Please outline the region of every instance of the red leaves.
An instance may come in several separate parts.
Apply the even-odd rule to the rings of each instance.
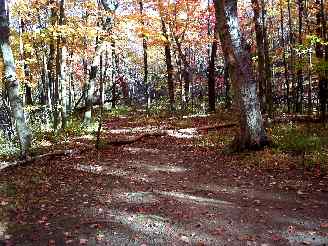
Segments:
[[[323,223],[319,225],[321,226],[319,227],[326,229],[328,229],[328,223]]]

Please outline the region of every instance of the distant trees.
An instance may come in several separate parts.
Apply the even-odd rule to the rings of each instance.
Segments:
[[[321,119],[324,123],[326,120],[327,107],[328,99],[328,47],[327,18],[325,11],[325,0],[317,0],[318,6],[316,16],[316,21],[317,25],[316,30],[317,37],[319,38],[316,43],[315,52],[316,50],[316,55],[319,59],[319,64],[318,68],[319,76],[319,97],[320,105]],[[322,44],[326,42],[325,46]]]

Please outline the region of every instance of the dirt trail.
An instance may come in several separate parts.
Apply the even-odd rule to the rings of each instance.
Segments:
[[[305,177],[301,171],[289,170],[264,171],[256,168],[239,167],[235,164],[242,161],[237,156],[219,154],[215,152],[192,147],[190,143],[166,136],[152,138],[129,145],[118,147],[110,147],[99,152],[92,151],[82,156],[77,155],[41,161],[29,166],[8,170],[2,173],[0,179],[0,245],[167,245],[328,245],[328,177],[314,178]]]

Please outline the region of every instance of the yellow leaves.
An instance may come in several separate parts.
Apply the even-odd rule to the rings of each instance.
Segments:
[[[95,10],[97,9],[97,5],[95,1],[85,1],[82,5],[83,8],[87,10]]]
[[[19,81],[23,81],[25,80],[25,76],[23,67],[21,66],[16,66],[16,75]]]
[[[24,51],[28,53],[31,53],[33,49],[33,46],[30,44],[28,43],[24,45]]]
[[[165,43],[170,41],[164,36],[165,35],[160,34],[159,36],[160,40],[164,42]]]

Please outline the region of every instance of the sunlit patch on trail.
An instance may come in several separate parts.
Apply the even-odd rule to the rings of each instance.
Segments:
[[[316,231],[294,231],[296,232],[288,233],[284,233],[284,238],[286,238],[292,246],[293,245],[327,245],[328,241],[328,237],[327,235],[325,236],[321,235]]]
[[[96,165],[89,165],[77,164],[75,168],[76,169],[80,171],[82,171],[98,174],[102,173],[104,169],[102,166]]]
[[[74,138],[74,139],[79,140],[79,139],[82,140],[94,140],[95,138],[96,137],[90,134],[86,135],[80,136]]]
[[[216,192],[220,192],[228,194],[239,194],[242,196],[247,197],[250,199],[258,199],[270,201],[286,202],[291,201],[295,202],[292,196],[286,194],[276,193],[264,190],[256,190],[244,187],[224,186],[213,184],[199,184],[201,185],[197,185],[194,187],[197,191],[198,190],[210,191],[216,193]]]
[[[211,115],[209,114],[195,114],[193,115],[189,115],[183,116],[184,119],[189,118],[205,118]]]
[[[160,201],[150,192],[122,192],[124,193],[113,194],[113,198],[114,200],[118,200],[120,202],[124,202],[138,204],[152,203],[156,203]]]
[[[216,206],[220,207],[229,206],[233,206],[233,203],[225,201],[215,199],[207,198],[196,196],[191,195],[179,192],[175,192],[157,191],[153,191],[157,194],[174,198],[175,199],[183,202],[201,204],[201,205],[210,206]]]
[[[143,234],[149,237],[148,240],[150,241],[154,241],[158,244],[161,244],[171,242],[181,242],[194,245],[194,244],[205,243],[211,245],[218,245],[218,239],[210,235],[199,230],[193,230],[187,229],[182,226],[177,226],[173,224],[171,220],[158,215],[148,214],[143,214],[139,213],[135,214],[121,211],[115,210],[96,209],[92,208],[92,215],[96,217],[101,217],[109,221],[118,223],[127,226],[132,230],[139,234]]]
[[[241,189],[237,187],[235,187],[229,186],[231,187],[225,186],[221,186],[214,184],[198,184],[194,187],[198,190],[202,190],[214,192],[221,192],[229,194],[233,194],[237,193],[241,191]]]
[[[149,166],[142,166],[144,167],[151,171],[155,171],[156,173],[156,171],[167,172],[171,172],[175,173],[186,172],[187,170],[186,168],[175,166],[165,165],[157,166],[151,165],[147,165]]]
[[[160,150],[158,149],[141,148],[134,147],[125,147],[124,150],[134,154],[137,153],[149,153],[156,154],[160,153]]]
[[[166,135],[177,138],[186,138],[186,139],[198,137],[200,136],[198,133],[197,128],[174,129],[170,129],[166,130],[161,127],[148,126],[146,127],[124,128],[116,129],[112,129],[108,130],[108,133],[115,134],[134,134],[149,133],[153,133],[153,134],[157,133],[161,133],[162,135]]]
[[[199,137],[201,135],[198,135],[197,130],[196,128],[185,128],[187,129],[172,130],[168,130],[166,131],[169,136],[177,138],[183,138],[187,139]]]
[[[275,224],[290,225],[294,225],[298,227],[299,228],[301,228],[309,230],[316,228],[317,224],[315,221],[312,221],[312,218],[307,218],[303,216],[303,218],[301,219],[293,217],[287,216],[280,216],[282,215],[275,212],[272,212],[272,217]]]
[[[146,174],[140,173],[134,172],[136,171],[125,170],[117,167],[109,168],[103,166],[97,165],[91,165],[77,164],[74,168],[77,170],[96,174],[103,175],[111,175],[130,179],[132,181],[153,182],[153,179],[149,178]]]
[[[123,150],[128,152],[132,154],[153,154],[158,156],[156,157],[167,158],[177,157],[177,155],[179,154],[170,152],[163,150],[150,148],[146,148],[130,147],[124,147]]]
[[[171,165],[172,164],[166,164],[160,165],[150,164],[137,161],[139,162],[135,162],[134,160],[130,166],[138,168],[146,169],[147,171],[156,172],[160,172],[175,173],[179,173],[188,171],[188,169],[183,167]]]
[[[7,228],[8,230],[7,226],[7,223],[5,223],[0,221],[0,240],[5,240],[7,235],[6,234]]]

